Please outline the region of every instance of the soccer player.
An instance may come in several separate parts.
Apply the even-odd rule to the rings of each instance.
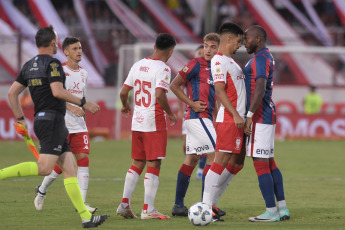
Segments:
[[[290,218],[290,214],[287,208],[284,194],[283,179],[282,175],[274,160],[274,141],[276,118],[276,109],[272,99],[274,63],[274,59],[272,55],[266,47],[266,31],[261,27],[256,25],[250,27],[245,31],[244,38],[244,44],[247,51],[250,54],[254,53],[253,58],[249,60],[244,70],[247,96],[247,115],[245,127],[245,132],[248,136],[247,147],[247,156],[252,157],[255,169],[257,173],[260,189],[266,205],[266,212],[258,216],[249,218],[250,221],[273,221],[286,220]],[[277,208],[275,202],[275,197],[277,200]]]
[[[184,142],[183,149],[185,154],[186,150],[186,130],[184,116],[184,110],[185,112],[184,103],[180,100],[178,98],[179,108],[179,112],[178,117],[183,119],[182,126],[182,134]],[[205,167],[207,159],[207,156],[204,154],[202,154],[199,159],[198,170],[197,168],[196,175],[196,179],[198,180],[202,180],[203,178],[203,171]],[[203,44],[199,46],[198,46],[195,52],[194,58],[199,58],[204,56],[204,46]],[[180,86],[184,89],[186,85],[187,84],[184,84]]]
[[[170,88],[178,98],[188,105],[185,117],[185,124],[187,133],[186,138],[186,154],[185,159],[178,173],[176,189],[175,202],[172,211],[172,216],[188,216],[188,208],[184,206],[184,200],[189,184],[191,175],[202,153],[208,154],[208,159],[209,165],[214,159],[214,154],[216,137],[216,133],[212,122],[214,118],[212,114],[215,108],[215,103],[216,99],[213,78],[210,71],[210,61],[217,52],[219,45],[219,35],[215,33],[209,33],[204,38],[204,56],[199,58],[194,58],[180,71],[171,84]],[[182,84],[187,84],[187,96],[181,88]],[[204,169],[207,170],[210,165]]]
[[[80,106],[69,103],[65,103],[67,108],[65,118],[66,126],[69,132],[67,138],[73,154],[75,155],[77,162],[78,169],[77,174],[78,183],[81,191],[84,202],[85,202],[89,181],[89,156],[90,148],[88,132],[85,121],[85,112]],[[87,71],[78,65],[82,57],[82,47],[79,39],[74,37],[68,37],[63,41],[62,48],[67,58],[66,62],[62,64],[66,76],[65,85],[68,91],[75,96],[81,99],[86,96],[86,88],[88,75]],[[54,169],[49,176],[45,177],[41,185],[36,187],[36,195],[34,202],[36,210],[42,210],[46,193],[48,188],[62,172],[61,168],[57,165],[55,165]],[[97,209],[85,204],[89,212],[95,213]]]
[[[245,152],[242,147],[244,134],[243,132],[245,111],[246,95],[245,90],[244,75],[240,67],[231,57],[241,46],[241,42],[243,35],[243,30],[237,25],[233,23],[225,23],[219,28],[220,38],[219,52],[213,58],[211,62],[211,68],[214,81],[217,99],[221,104],[216,120],[216,129],[217,137],[215,153],[215,159],[205,178],[205,185],[203,198],[203,202],[211,206],[213,210],[213,221],[224,221],[220,217],[217,207],[218,202],[222,194],[230,183],[233,178],[243,167]]]
[[[123,106],[121,111],[124,115],[128,115],[131,110],[128,99],[129,92],[133,89],[135,97],[135,105],[132,120],[132,156],[133,162],[126,175],[122,201],[118,207],[117,211],[117,215],[127,218],[136,218],[131,209],[130,204],[131,196],[135,189],[140,175],[147,163],[146,175],[144,179],[145,195],[143,208],[141,214],[141,219],[169,219],[170,217],[159,212],[154,208],[154,203],[159,183],[159,177],[161,160],[165,158],[167,141],[167,131],[165,113],[172,122],[171,125],[175,125],[177,118],[171,110],[168,102],[166,94],[169,88],[171,75],[170,67],[165,64],[171,56],[176,45],[175,39],[171,34],[161,33],[156,39],[152,56],[143,59],[135,63],[132,67],[121,91],[120,96]]]
[[[84,109],[93,113],[99,112],[99,105],[90,102],[86,102],[86,99],[77,97],[68,92],[64,87],[66,77],[59,60],[52,57],[57,52],[58,46],[58,37],[52,26],[39,29],[35,36],[36,44],[38,48],[38,55],[25,63],[15,82],[12,85],[8,93],[9,101],[12,110],[19,123],[27,127],[22,109],[19,103],[19,94],[28,86],[35,106],[34,130],[40,142],[40,156],[38,162],[25,162],[0,170],[0,180],[12,177],[29,176],[48,176],[52,171],[55,164],[58,164],[64,173],[64,184],[68,195],[79,214],[82,220],[82,227],[87,228],[96,227],[104,222],[108,217],[108,215],[92,215],[87,209],[85,205],[78,185],[77,172],[74,159],[67,140],[68,131],[65,125],[66,101],[79,106]]]

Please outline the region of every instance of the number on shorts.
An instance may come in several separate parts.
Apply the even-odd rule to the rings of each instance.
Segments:
[[[88,137],[89,136],[85,135],[83,137],[84,141],[84,145],[85,143],[87,146],[88,142]]]
[[[138,79],[137,78],[134,84],[135,86],[138,85],[138,89],[135,93],[135,104],[139,106],[141,106],[141,102],[142,103],[144,107],[149,107],[151,103],[151,95],[149,91],[146,89],[151,89],[151,82],[143,81],[142,82]],[[147,102],[145,96],[142,96],[140,99],[139,93],[140,95],[141,91],[147,95]]]

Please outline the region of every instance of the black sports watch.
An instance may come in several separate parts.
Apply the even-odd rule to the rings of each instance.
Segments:
[[[84,96],[81,100],[81,104],[80,107],[84,107],[83,106],[86,102],[86,100]]]

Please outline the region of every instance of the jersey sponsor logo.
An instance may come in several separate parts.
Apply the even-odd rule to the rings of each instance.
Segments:
[[[65,73],[66,76],[70,76],[70,74],[69,73]]]
[[[236,145],[235,149],[238,150],[240,149],[241,138],[239,137],[237,137],[236,140]]]
[[[183,73],[184,71],[186,73],[189,69],[186,65],[183,69]]]
[[[216,65],[220,65],[220,62],[217,61],[215,64]]]
[[[71,94],[78,95],[78,94],[82,95],[83,93],[84,92],[80,90],[68,89],[68,90]]]
[[[245,75],[238,75],[237,78],[237,80],[240,80],[245,79]]]
[[[74,85],[73,89],[77,88],[79,91],[79,85],[80,83],[73,82],[74,84]]]
[[[221,69],[219,67],[217,68],[216,69],[216,73],[221,73]]]
[[[165,68],[164,70],[165,72],[169,72],[168,68]]]
[[[139,71],[146,72],[150,71],[149,70],[149,67],[144,66],[140,66]]]
[[[38,115],[40,117],[45,116],[45,112],[39,112]]]
[[[42,84],[42,83],[41,79],[29,79],[28,84],[28,86],[41,86]]]
[[[165,88],[168,88],[169,87],[169,83],[163,80],[161,80],[159,84],[159,86],[161,86]]]
[[[224,74],[215,74],[214,79],[217,80],[221,79],[221,81],[224,77]]]
[[[50,63],[50,65],[53,70],[51,73],[51,76],[54,77],[59,77],[60,75],[60,73],[57,68],[59,67],[59,64],[54,62]]]
[[[214,81],[209,79],[207,79],[207,83],[211,85],[214,85]]]
[[[270,149],[256,149],[256,154],[261,155],[269,155],[274,153],[274,149],[272,148],[273,149],[268,150]]]
[[[89,149],[87,145],[82,149],[84,149],[88,150]]]

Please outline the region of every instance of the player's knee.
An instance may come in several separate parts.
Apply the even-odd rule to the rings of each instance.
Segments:
[[[83,158],[78,160],[77,163],[78,167],[88,167],[89,165],[89,157],[85,157]]]
[[[257,173],[257,176],[260,176],[267,173],[270,173],[269,162],[261,161],[254,161],[254,166]]]
[[[42,176],[46,176],[50,175],[53,169],[53,168],[45,166],[42,166],[38,164],[38,175]]]

